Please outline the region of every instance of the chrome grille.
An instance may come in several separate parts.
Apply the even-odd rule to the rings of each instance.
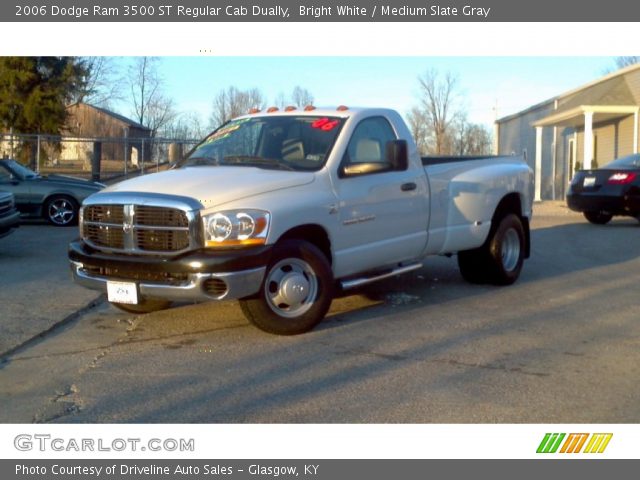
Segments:
[[[137,225],[154,226],[165,226],[188,227],[188,220],[184,212],[177,210],[160,207],[140,206],[135,207],[135,216]]]
[[[103,223],[122,225],[124,221],[124,210],[123,205],[93,205],[85,208],[84,213],[84,217],[85,221]]]
[[[138,248],[150,251],[177,251],[185,249],[189,246],[189,235],[188,231],[184,230],[177,231],[173,230],[136,230],[136,237]]]
[[[98,249],[131,253],[147,253],[151,254],[174,253],[186,250],[192,246],[196,215],[177,208],[142,205],[120,204],[95,204],[84,207],[82,226],[82,237],[89,244]]]
[[[116,249],[124,249],[124,234],[122,226],[114,226],[89,224],[85,222],[83,228],[83,237],[97,247],[104,247]]]

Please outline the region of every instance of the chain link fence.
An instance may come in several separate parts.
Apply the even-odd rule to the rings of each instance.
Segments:
[[[6,134],[0,134],[0,157],[5,158],[13,158],[37,172],[43,174],[62,174],[103,181],[138,175],[167,169],[185,155],[200,140],[188,139],[114,137],[103,138],[62,136],[39,134]]]

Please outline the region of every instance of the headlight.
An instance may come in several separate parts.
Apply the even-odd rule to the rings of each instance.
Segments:
[[[259,210],[232,210],[217,212],[203,216],[203,224],[205,235],[205,245],[208,247],[218,247],[241,246],[260,245],[265,244],[268,232],[270,221],[270,215],[268,212]]]

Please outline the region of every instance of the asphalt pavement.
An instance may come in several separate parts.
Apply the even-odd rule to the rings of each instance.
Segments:
[[[617,219],[605,226],[589,225],[581,216],[568,211],[561,203],[536,204],[532,230],[532,253],[517,284],[507,287],[467,284],[461,278],[454,258],[429,258],[423,269],[335,300],[328,318],[309,334],[282,338],[259,331],[245,320],[235,302],[187,305],[147,315],[127,315],[102,302],[6,357],[0,368],[0,422],[39,422],[366,423],[638,423],[640,419],[640,331],[637,284],[640,267],[640,225],[633,219]],[[72,288],[65,269],[56,288]],[[44,317],[54,318],[54,314],[33,305],[29,306]],[[79,308],[86,302],[74,300]]]
[[[85,308],[93,304],[99,295],[76,285],[71,282],[67,256],[67,245],[73,239],[78,237],[78,227],[53,227],[42,221],[29,221],[22,224],[15,232],[0,240],[0,356],[5,354],[62,322],[71,320]]]

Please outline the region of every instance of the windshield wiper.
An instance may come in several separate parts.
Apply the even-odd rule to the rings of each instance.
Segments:
[[[264,167],[267,168],[274,168],[282,170],[295,171],[295,169],[279,160],[257,156],[239,155],[232,156],[225,156],[220,164],[248,166],[254,166],[260,168]]]

